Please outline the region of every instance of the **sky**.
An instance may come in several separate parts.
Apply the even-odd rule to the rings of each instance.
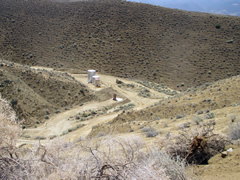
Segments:
[[[180,9],[190,11],[206,12],[210,13],[223,14],[227,15],[240,16],[240,0],[126,0],[128,1],[132,1],[137,2],[150,4],[177,9]]]

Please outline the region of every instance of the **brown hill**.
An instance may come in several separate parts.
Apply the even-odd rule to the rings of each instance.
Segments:
[[[90,101],[93,97],[87,87],[81,84],[75,80],[69,75],[67,73],[51,72],[43,70],[36,70],[27,66],[19,65],[15,63],[10,63],[6,61],[1,61],[0,78],[0,92],[2,96],[10,101],[12,106],[17,113],[19,119],[25,119],[24,124],[28,126],[38,124],[46,120],[54,113],[58,113],[67,109],[74,105],[79,105],[87,101]]]
[[[100,125],[91,132],[92,137],[100,132],[110,133],[113,132],[126,133],[134,130],[138,132],[145,127],[152,127],[160,131],[164,134],[169,132],[174,133],[178,132],[183,129],[193,128],[202,124],[213,123],[217,131],[225,134],[229,134],[229,126],[239,120],[239,113],[240,97],[239,93],[240,85],[240,76],[236,76],[227,79],[221,80],[211,84],[206,84],[196,89],[191,89],[174,97],[169,98],[143,110],[124,113],[121,114],[111,122],[107,124]]]
[[[142,4],[126,2],[80,2],[66,3],[18,1],[1,0],[0,13],[0,54],[5,59],[24,64],[36,65],[40,65],[57,68],[73,68],[84,70],[90,68],[94,68],[103,73],[115,75],[115,76],[152,81],[159,83],[163,83],[175,89],[179,90],[229,77],[240,73],[240,63],[239,59],[240,53],[240,17],[234,17],[188,12]]]

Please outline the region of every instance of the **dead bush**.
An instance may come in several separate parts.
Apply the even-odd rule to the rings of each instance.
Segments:
[[[14,120],[17,118],[6,101],[0,98],[0,113],[0,127],[1,131],[0,142],[0,179],[63,179],[61,180],[70,179],[186,179],[185,168],[184,161],[174,160],[165,152],[157,149],[153,149],[145,150],[146,146],[140,138],[138,137],[121,138],[112,136],[105,136],[95,139],[82,139],[76,143],[66,143],[62,137],[54,138],[56,139],[50,141],[45,145],[41,144],[41,141],[32,147],[16,147],[16,143],[17,139],[21,133],[21,129],[18,123]]]
[[[7,101],[0,97],[0,179],[18,179],[20,176],[21,178],[26,176],[26,173],[24,173],[25,169],[21,164],[19,161],[17,152],[16,143],[17,139],[20,135],[21,133],[21,129],[19,125],[16,121],[17,120],[16,116],[14,112]]]
[[[232,140],[236,140],[240,139],[240,122],[236,122],[238,123],[234,123],[234,124],[230,126],[230,137]]]
[[[109,137],[105,137],[96,143],[90,144],[89,141],[82,141],[81,146],[86,153],[88,153],[87,160],[88,164],[88,168],[83,172],[88,172],[88,176],[98,179],[104,179],[102,178],[111,179],[186,179],[185,168],[184,161],[176,161],[171,158],[168,154],[163,151],[160,151],[156,149],[152,149],[147,151],[142,148],[146,146],[139,137],[123,138],[125,139],[113,137],[107,136]]]
[[[179,157],[184,158],[188,163],[193,164],[207,164],[209,159],[213,156],[220,152],[224,151],[225,145],[230,143],[229,142],[225,137],[224,137],[218,134],[214,134],[213,132],[214,128],[214,125],[210,124],[204,124],[200,129],[192,131],[191,133],[188,132],[183,130],[178,137],[174,137],[177,139],[175,141],[170,143],[166,149],[172,156],[176,158]]]

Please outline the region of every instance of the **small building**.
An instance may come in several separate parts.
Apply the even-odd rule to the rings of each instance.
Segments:
[[[96,70],[88,70],[88,83],[92,83],[92,77],[95,76],[96,72]]]
[[[100,77],[95,75],[96,76],[92,76],[92,81],[93,85],[97,86],[95,87],[100,87]]]

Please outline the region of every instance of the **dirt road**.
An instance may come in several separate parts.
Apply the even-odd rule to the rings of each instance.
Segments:
[[[78,122],[71,119],[79,113],[84,113],[82,112],[92,110],[96,111],[100,110],[107,106],[115,107],[120,103],[112,100],[112,97],[109,97],[109,99],[105,101],[99,102],[95,101],[89,102],[81,106],[75,107],[67,111],[57,114],[52,117],[45,123],[35,128],[28,129],[24,130],[25,137],[30,135],[30,139],[19,139],[19,144],[24,143],[31,143],[31,144],[35,142],[36,137],[42,137],[47,138],[51,136],[59,136],[65,132],[64,137],[69,141],[76,141],[80,137],[86,137],[91,131],[93,127],[99,124],[105,123],[115,118],[121,111],[116,112],[110,111],[106,113],[99,116],[94,117],[88,120],[82,122]],[[135,104],[134,109],[139,110],[147,107],[159,101],[160,99],[168,97],[168,95],[149,89],[150,92],[155,95],[156,99],[150,98],[146,98],[139,96],[136,91],[130,91],[119,87],[116,83],[116,78],[127,84],[133,84],[137,86],[140,85],[136,83],[136,82],[107,75],[99,74],[101,80],[102,86],[101,88],[97,88],[92,85],[87,83],[87,74],[70,74],[78,81],[84,84],[90,88],[93,92],[100,91],[106,88],[110,87],[115,90],[117,94],[122,96],[124,101],[124,99],[129,99],[131,103]],[[70,132],[68,130],[75,127],[80,124],[84,126],[78,129]],[[34,67],[37,69],[41,68],[50,71],[54,71],[50,68]]]

